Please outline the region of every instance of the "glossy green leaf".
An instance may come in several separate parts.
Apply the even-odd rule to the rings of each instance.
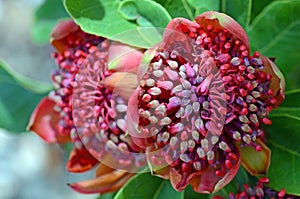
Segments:
[[[300,89],[296,89],[294,90],[293,90],[285,92],[286,98],[282,103],[279,108],[287,107],[292,108],[300,107],[300,100],[299,102],[300,96]]]
[[[276,63],[281,70],[288,81],[287,82],[287,89],[294,89],[300,86],[300,77],[299,79],[300,72],[298,69],[300,46],[300,1],[296,0],[292,0],[288,1],[275,1],[269,4],[254,20],[247,30],[251,45],[253,50],[257,50],[268,57],[276,57]]]
[[[212,196],[221,196],[225,198],[227,198],[231,192],[237,192],[237,187],[238,183],[234,180],[232,182],[227,185],[218,192],[213,194]]]
[[[196,16],[206,11],[214,10],[215,11],[220,11],[220,1],[222,0],[191,0],[187,0],[188,3],[195,9],[195,13],[194,15]]]
[[[168,197],[174,199],[183,199],[184,197],[184,191],[180,192],[175,191],[171,184],[169,180],[164,180],[161,184],[159,188],[160,188],[160,192],[152,198],[163,199],[164,199]]]
[[[300,189],[299,191],[300,183],[300,149],[299,144],[300,136],[299,132],[300,126],[300,118],[289,115],[283,115],[281,116],[273,116],[272,119],[273,123],[272,127],[267,128],[268,132],[268,140],[267,144],[272,151],[271,165],[270,166],[268,176],[270,180],[269,186],[274,189],[279,190],[286,187],[286,191],[291,194],[300,195]]]
[[[249,25],[251,18],[251,12],[252,4],[252,0],[242,0],[244,1],[238,0],[226,0],[225,2],[225,6],[222,11],[224,12],[235,19],[239,24],[245,28],[246,27]]]
[[[0,103],[0,127],[5,128],[10,127],[14,125],[13,121],[14,121],[13,117],[10,112],[9,109],[9,107],[6,107],[5,103],[1,100]]]
[[[300,183],[300,147],[299,143],[300,137],[299,131],[300,127],[300,116],[299,112],[300,108],[300,104],[299,100],[300,94],[300,90],[297,90],[286,93],[286,99],[283,103],[278,109],[279,110],[274,110],[270,116],[273,122],[274,123],[266,128],[268,137],[267,144],[272,151],[272,157],[268,175],[270,182],[269,186],[274,189],[279,190],[285,188],[287,192],[291,194],[300,195],[300,189],[299,191]]]
[[[211,194],[201,194],[194,191],[190,185],[185,189],[184,196],[184,198],[187,199],[210,199],[212,197]]]
[[[136,175],[122,188],[119,191],[116,195],[114,199],[128,199],[126,198],[135,199],[141,199],[139,198],[148,199],[163,199],[167,198],[178,199],[183,199],[184,193],[185,192],[178,192],[173,189],[169,181],[153,176],[149,173],[141,173]]]
[[[276,116],[282,116],[299,117],[300,119],[300,100],[299,102],[300,96],[300,89],[296,89],[298,90],[294,90],[287,92],[286,93],[286,98],[280,106],[276,109],[271,112],[271,117]]]
[[[248,184],[250,186],[254,186],[257,182],[257,177],[251,175],[241,166],[239,169],[238,173],[237,174],[234,179],[234,181],[237,186],[236,186],[238,190],[241,190],[242,189],[244,184]]]
[[[113,199],[115,195],[114,191],[113,193],[110,193],[102,194],[96,199]]]
[[[15,80],[3,67],[7,68],[7,66],[3,66],[3,61],[0,67],[0,91],[1,89],[0,96],[0,128],[4,128],[11,132],[23,132],[26,130],[26,126],[29,120],[31,114],[35,107],[43,96],[39,94],[35,94],[25,89],[18,84]]]
[[[275,0],[252,0],[251,18],[251,23],[255,18],[267,5],[273,1]]]
[[[45,93],[52,89],[52,84],[49,84],[35,80],[34,80],[23,75],[19,73],[10,67],[4,61],[0,59],[0,68],[3,73],[5,73],[9,74],[10,78],[9,79],[11,80],[8,81],[16,81],[25,88],[31,91],[38,93]],[[5,78],[3,81],[6,81],[5,79],[9,77],[2,77]],[[14,80],[12,80],[13,77]]]
[[[124,18],[128,20],[127,16],[128,12],[129,12],[131,16],[130,16],[129,20],[137,20],[137,24],[142,27],[157,27],[164,28],[168,23],[171,19],[171,18],[168,12],[159,4],[149,0],[140,1],[130,0],[125,0],[120,3],[119,7],[119,11]],[[147,22],[150,22],[145,25],[143,23],[139,23],[140,18],[149,21]]]
[[[65,0],[64,3],[67,10],[74,19],[77,24],[86,32],[122,42],[137,47],[148,48],[158,43],[157,38],[162,38],[157,36],[157,34],[152,34],[144,35],[144,31],[140,31],[141,28],[149,28],[149,30],[155,32],[156,28],[165,28],[171,18],[167,11],[159,4],[153,1],[148,0],[140,1],[131,1],[133,0],[122,1],[89,0],[84,1],[78,0]]]
[[[62,1],[63,0],[45,0],[45,2],[36,10],[34,18],[34,24],[32,30],[32,37],[34,41],[38,44],[45,44],[49,43],[49,40],[50,34],[52,30],[57,23],[59,19],[63,18],[68,17],[68,15],[64,8]]]
[[[170,14],[173,18],[178,17],[183,17],[192,20],[194,19],[195,9],[189,4],[187,0],[156,0],[156,2],[160,3],[162,6],[166,8],[166,9]]]

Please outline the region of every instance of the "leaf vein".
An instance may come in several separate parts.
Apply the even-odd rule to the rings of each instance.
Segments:
[[[288,149],[285,147],[277,143],[272,141],[273,140],[268,140],[268,141],[267,143],[278,149],[288,153],[294,156],[295,157],[296,157],[300,158],[300,154],[292,150]]]
[[[251,19],[252,4],[252,0],[249,0],[249,3],[247,12],[246,27],[247,29],[250,23]]]
[[[82,16],[85,12],[86,13],[91,10],[103,7],[99,5],[93,5],[88,7],[87,7],[81,10],[80,13]]]
[[[300,122],[300,117],[295,116],[288,114],[273,114],[269,116],[270,118],[275,117],[286,117],[292,119],[299,120]]]
[[[164,186],[164,185],[166,182],[166,180],[164,180],[160,185],[155,193],[155,196],[154,194],[153,199],[157,199],[161,191]]]
[[[300,111],[300,107],[279,107],[275,110],[280,111]]]
[[[266,45],[262,48],[260,49],[261,53],[264,53],[276,45],[276,43],[282,39],[285,34],[295,26],[299,25],[300,24],[300,20],[296,20],[298,21],[295,21],[291,23],[287,26],[273,39]]]
[[[185,0],[181,0],[182,3],[184,8],[186,11],[188,15],[191,20],[194,20],[194,17],[186,1]]]

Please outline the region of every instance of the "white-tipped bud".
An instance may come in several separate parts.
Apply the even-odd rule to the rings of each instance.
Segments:
[[[153,87],[149,89],[148,92],[150,94],[156,96],[156,95],[160,95],[161,93],[161,89],[157,87]]]
[[[214,151],[208,151],[207,154],[207,160],[209,161],[214,159],[215,158],[215,154]]]
[[[168,60],[167,61],[167,62],[171,69],[177,69],[178,67],[178,63],[176,61]]]
[[[145,79],[145,84],[150,87],[154,86],[155,84],[155,80],[153,79],[147,79],[146,81]]]
[[[197,154],[199,157],[200,158],[204,158],[206,155],[204,149],[200,147],[198,147],[197,150]]]
[[[169,125],[172,121],[169,117],[165,117],[161,119],[161,120],[157,123],[161,126]]]
[[[154,70],[153,73],[154,76],[158,78],[162,77],[164,73],[163,72],[162,70]]]

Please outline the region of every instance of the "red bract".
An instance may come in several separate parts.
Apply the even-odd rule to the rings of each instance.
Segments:
[[[182,191],[189,183],[198,193],[210,193],[218,191],[233,179],[242,163],[249,172],[254,175],[266,173],[270,162],[270,150],[264,145],[265,137],[261,124],[272,124],[267,116],[270,111],[281,103],[284,98],[284,90],[285,82],[280,72],[274,63],[257,52],[250,56],[249,42],[246,34],[240,25],[227,15],[214,12],[207,12],[197,16],[194,22],[181,18],[173,19],[165,29],[163,40],[160,44],[146,53],[143,63],[139,69],[138,74],[139,87],[130,99],[128,113],[128,129],[135,143],[146,150],[149,164],[154,174],[170,179],[175,190]]]
[[[142,52],[134,48],[83,32],[72,20],[61,21],[51,34],[51,42],[57,51],[53,55],[59,67],[51,76],[56,90],[49,92],[49,96],[42,100],[32,115],[28,128],[34,131],[46,141],[52,143],[73,142],[74,146],[67,164],[67,169],[72,172],[83,172],[90,169],[101,162],[97,170],[95,179],[69,185],[78,191],[86,193],[102,193],[110,191],[116,191],[133,175],[125,171],[119,171],[114,168],[135,170],[144,163],[142,158],[132,154],[137,154],[142,150],[133,144],[129,136],[125,135],[126,129],[125,118],[127,107],[127,103],[130,93],[137,87],[136,76],[137,67],[142,57]],[[122,85],[117,84],[123,78]]]

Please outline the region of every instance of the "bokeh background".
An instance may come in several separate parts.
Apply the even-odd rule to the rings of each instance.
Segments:
[[[95,195],[85,195],[77,193],[67,186],[67,182],[74,182],[87,179],[93,176],[93,172],[82,174],[71,174],[67,172],[64,166],[67,159],[66,155],[62,149],[57,145],[50,145],[44,142],[36,135],[32,133],[12,134],[0,128],[0,199],[84,199],[95,198]],[[50,45],[45,44],[41,45],[33,41],[32,36],[32,32],[35,21],[34,18],[34,12],[43,2],[43,0],[0,0],[0,57],[14,69],[25,76],[50,84],[50,76],[51,72],[56,66],[54,61],[50,58],[50,54],[53,50]],[[0,92],[7,92],[4,88]],[[20,100],[22,100],[22,96],[19,96]]]

